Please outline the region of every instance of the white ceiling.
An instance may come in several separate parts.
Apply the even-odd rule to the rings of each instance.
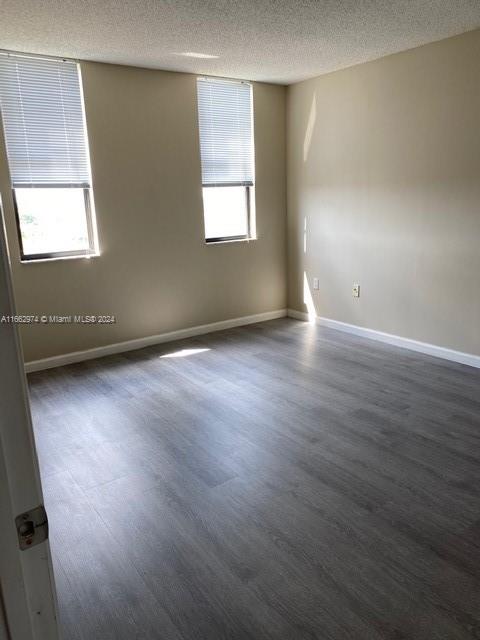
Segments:
[[[480,27],[480,0],[143,0],[0,0],[0,48],[21,51],[188,72],[226,76],[288,84]],[[184,56],[189,52],[219,57],[206,59]]]

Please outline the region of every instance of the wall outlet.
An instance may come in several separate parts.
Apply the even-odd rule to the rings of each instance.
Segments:
[[[319,278],[315,278],[317,277],[313,278],[313,289],[315,290],[319,290]]]
[[[357,298],[360,297],[360,285],[358,284],[353,284],[352,291],[352,295]]]

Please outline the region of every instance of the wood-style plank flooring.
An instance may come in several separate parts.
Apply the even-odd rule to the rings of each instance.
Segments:
[[[480,371],[308,324],[282,319],[29,375],[33,415],[49,519],[63,635],[65,640],[236,640],[299,639],[338,640],[461,640],[480,637]]]

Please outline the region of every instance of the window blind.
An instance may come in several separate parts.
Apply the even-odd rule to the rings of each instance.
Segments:
[[[204,78],[198,78],[197,83],[198,109],[202,175],[203,186],[222,185],[253,185],[254,179],[253,144],[252,105],[251,85],[247,83]]]
[[[5,134],[8,160],[13,187],[38,186],[89,186],[90,178],[80,82],[77,64],[73,62],[0,53],[0,106]]]

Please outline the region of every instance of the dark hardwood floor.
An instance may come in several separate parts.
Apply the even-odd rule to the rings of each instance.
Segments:
[[[480,637],[480,371],[367,340],[285,319],[232,330],[29,375],[31,399],[49,520],[64,640],[202,639],[455,640]]]

